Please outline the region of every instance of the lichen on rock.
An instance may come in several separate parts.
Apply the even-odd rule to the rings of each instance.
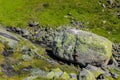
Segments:
[[[57,32],[53,42],[53,54],[61,58],[66,60],[80,63],[84,65],[89,63],[95,65],[93,64],[98,65],[102,65],[106,64],[106,66],[109,60],[112,55],[112,42],[105,38],[89,32],[75,29],[67,29],[67,30],[59,32]]]

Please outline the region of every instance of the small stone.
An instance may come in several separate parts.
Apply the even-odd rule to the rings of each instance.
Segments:
[[[119,19],[120,19],[120,15],[117,15]]]
[[[9,52],[5,49],[3,52],[4,57],[5,56],[9,56]]]
[[[53,77],[58,78],[64,73],[58,68],[56,69],[51,70],[55,73],[55,76]]]
[[[31,27],[38,26],[39,24],[39,22],[30,22],[29,25]]]
[[[28,55],[22,55],[22,59],[25,61],[31,61],[32,59],[33,58]]]
[[[74,73],[70,73],[69,76],[70,74],[70,78],[72,78],[77,79],[77,75]]]
[[[72,16],[72,13],[68,13],[67,15]]]
[[[47,76],[47,72],[44,71],[38,68],[33,69],[31,71],[31,75],[35,76],[39,76],[46,77]]]
[[[25,80],[34,80],[38,77],[36,76],[29,76],[29,77],[22,79]]]
[[[114,73],[115,74],[111,73],[111,76],[116,79],[117,79],[119,75]]]
[[[102,74],[101,74],[96,78],[99,80],[100,79],[104,79],[104,75]]]
[[[53,79],[56,74],[52,71],[47,74],[47,78],[52,79]]]
[[[104,20],[103,23],[104,25],[106,22],[106,20]]]
[[[83,68],[81,72],[80,70],[79,79],[84,80],[96,80],[96,79],[93,73],[90,71],[84,68]]]
[[[93,66],[89,64],[87,64],[89,65],[85,68],[92,72],[95,77],[97,78],[100,74],[104,74],[104,72],[101,68],[94,66]]]
[[[64,72],[61,76],[60,78],[67,80],[71,77],[67,74],[69,73]]]
[[[105,4],[102,4],[102,7],[105,8],[106,8]]]

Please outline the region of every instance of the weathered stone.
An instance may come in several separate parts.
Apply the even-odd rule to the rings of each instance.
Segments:
[[[47,78],[51,78],[49,79],[56,78],[61,78],[59,77],[63,74],[62,69],[61,71],[58,67],[57,69],[54,69],[50,71],[47,75]]]
[[[70,80],[77,80],[77,75],[75,73],[71,73],[69,74],[70,76]]]
[[[46,77],[47,76],[47,72],[44,71],[38,68],[33,69],[31,71],[31,75],[34,76],[39,76]]]
[[[40,24],[37,22],[30,22],[29,25],[31,27],[38,26]]]
[[[0,40],[1,42],[6,44],[11,48],[15,48],[15,47],[17,44],[19,40],[16,35],[10,33],[5,30],[6,29],[0,28]]]
[[[10,54],[5,48],[2,54],[5,56],[9,56]]]
[[[107,0],[107,2],[111,5],[115,4],[116,0]]]
[[[101,74],[97,77],[97,80],[104,80],[104,76],[105,75]]]
[[[12,76],[18,73],[16,73],[16,72],[11,65],[7,64],[3,64],[1,65],[2,69],[2,72],[6,74],[8,76]]]
[[[96,80],[96,79],[93,73],[91,73],[91,71],[84,69],[81,71],[80,70],[79,79],[80,80]]]
[[[22,79],[25,80],[33,80],[37,78],[37,76],[29,76],[29,77]]]
[[[22,55],[22,59],[25,61],[31,61],[33,57],[32,57],[28,55]]]
[[[51,71],[51,73],[50,71],[47,75],[47,78],[52,79],[54,78],[55,74],[55,73]]]
[[[92,33],[80,30],[74,29],[67,29],[67,30],[59,32],[56,32],[56,33],[53,44],[53,54],[61,58],[66,60],[76,62],[84,65],[86,64],[90,64],[88,63],[95,65],[104,65],[108,64],[108,60],[109,62],[111,55],[112,57],[112,43],[108,40],[105,38]]]
[[[67,80],[71,77],[67,74],[69,73],[64,72],[61,76],[60,78],[63,79]]]
[[[51,70],[55,73],[55,76],[53,77],[58,78],[63,74],[63,71],[58,68],[56,69]]]
[[[106,73],[99,67],[97,67],[90,65],[89,65],[85,68],[88,70],[95,76],[96,79],[100,74],[102,74]]]

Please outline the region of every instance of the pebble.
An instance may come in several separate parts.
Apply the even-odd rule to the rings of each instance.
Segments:
[[[34,27],[39,25],[39,22],[30,22],[29,25],[29,27]]]

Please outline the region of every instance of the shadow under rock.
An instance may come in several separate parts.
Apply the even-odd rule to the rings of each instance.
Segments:
[[[54,60],[61,64],[61,63],[71,65],[69,64],[73,64],[75,66],[79,66],[80,68],[84,68],[88,65],[84,65],[77,62],[74,62],[70,60],[66,60],[59,57],[53,54],[52,50],[50,50],[46,49],[47,55],[49,56]]]

